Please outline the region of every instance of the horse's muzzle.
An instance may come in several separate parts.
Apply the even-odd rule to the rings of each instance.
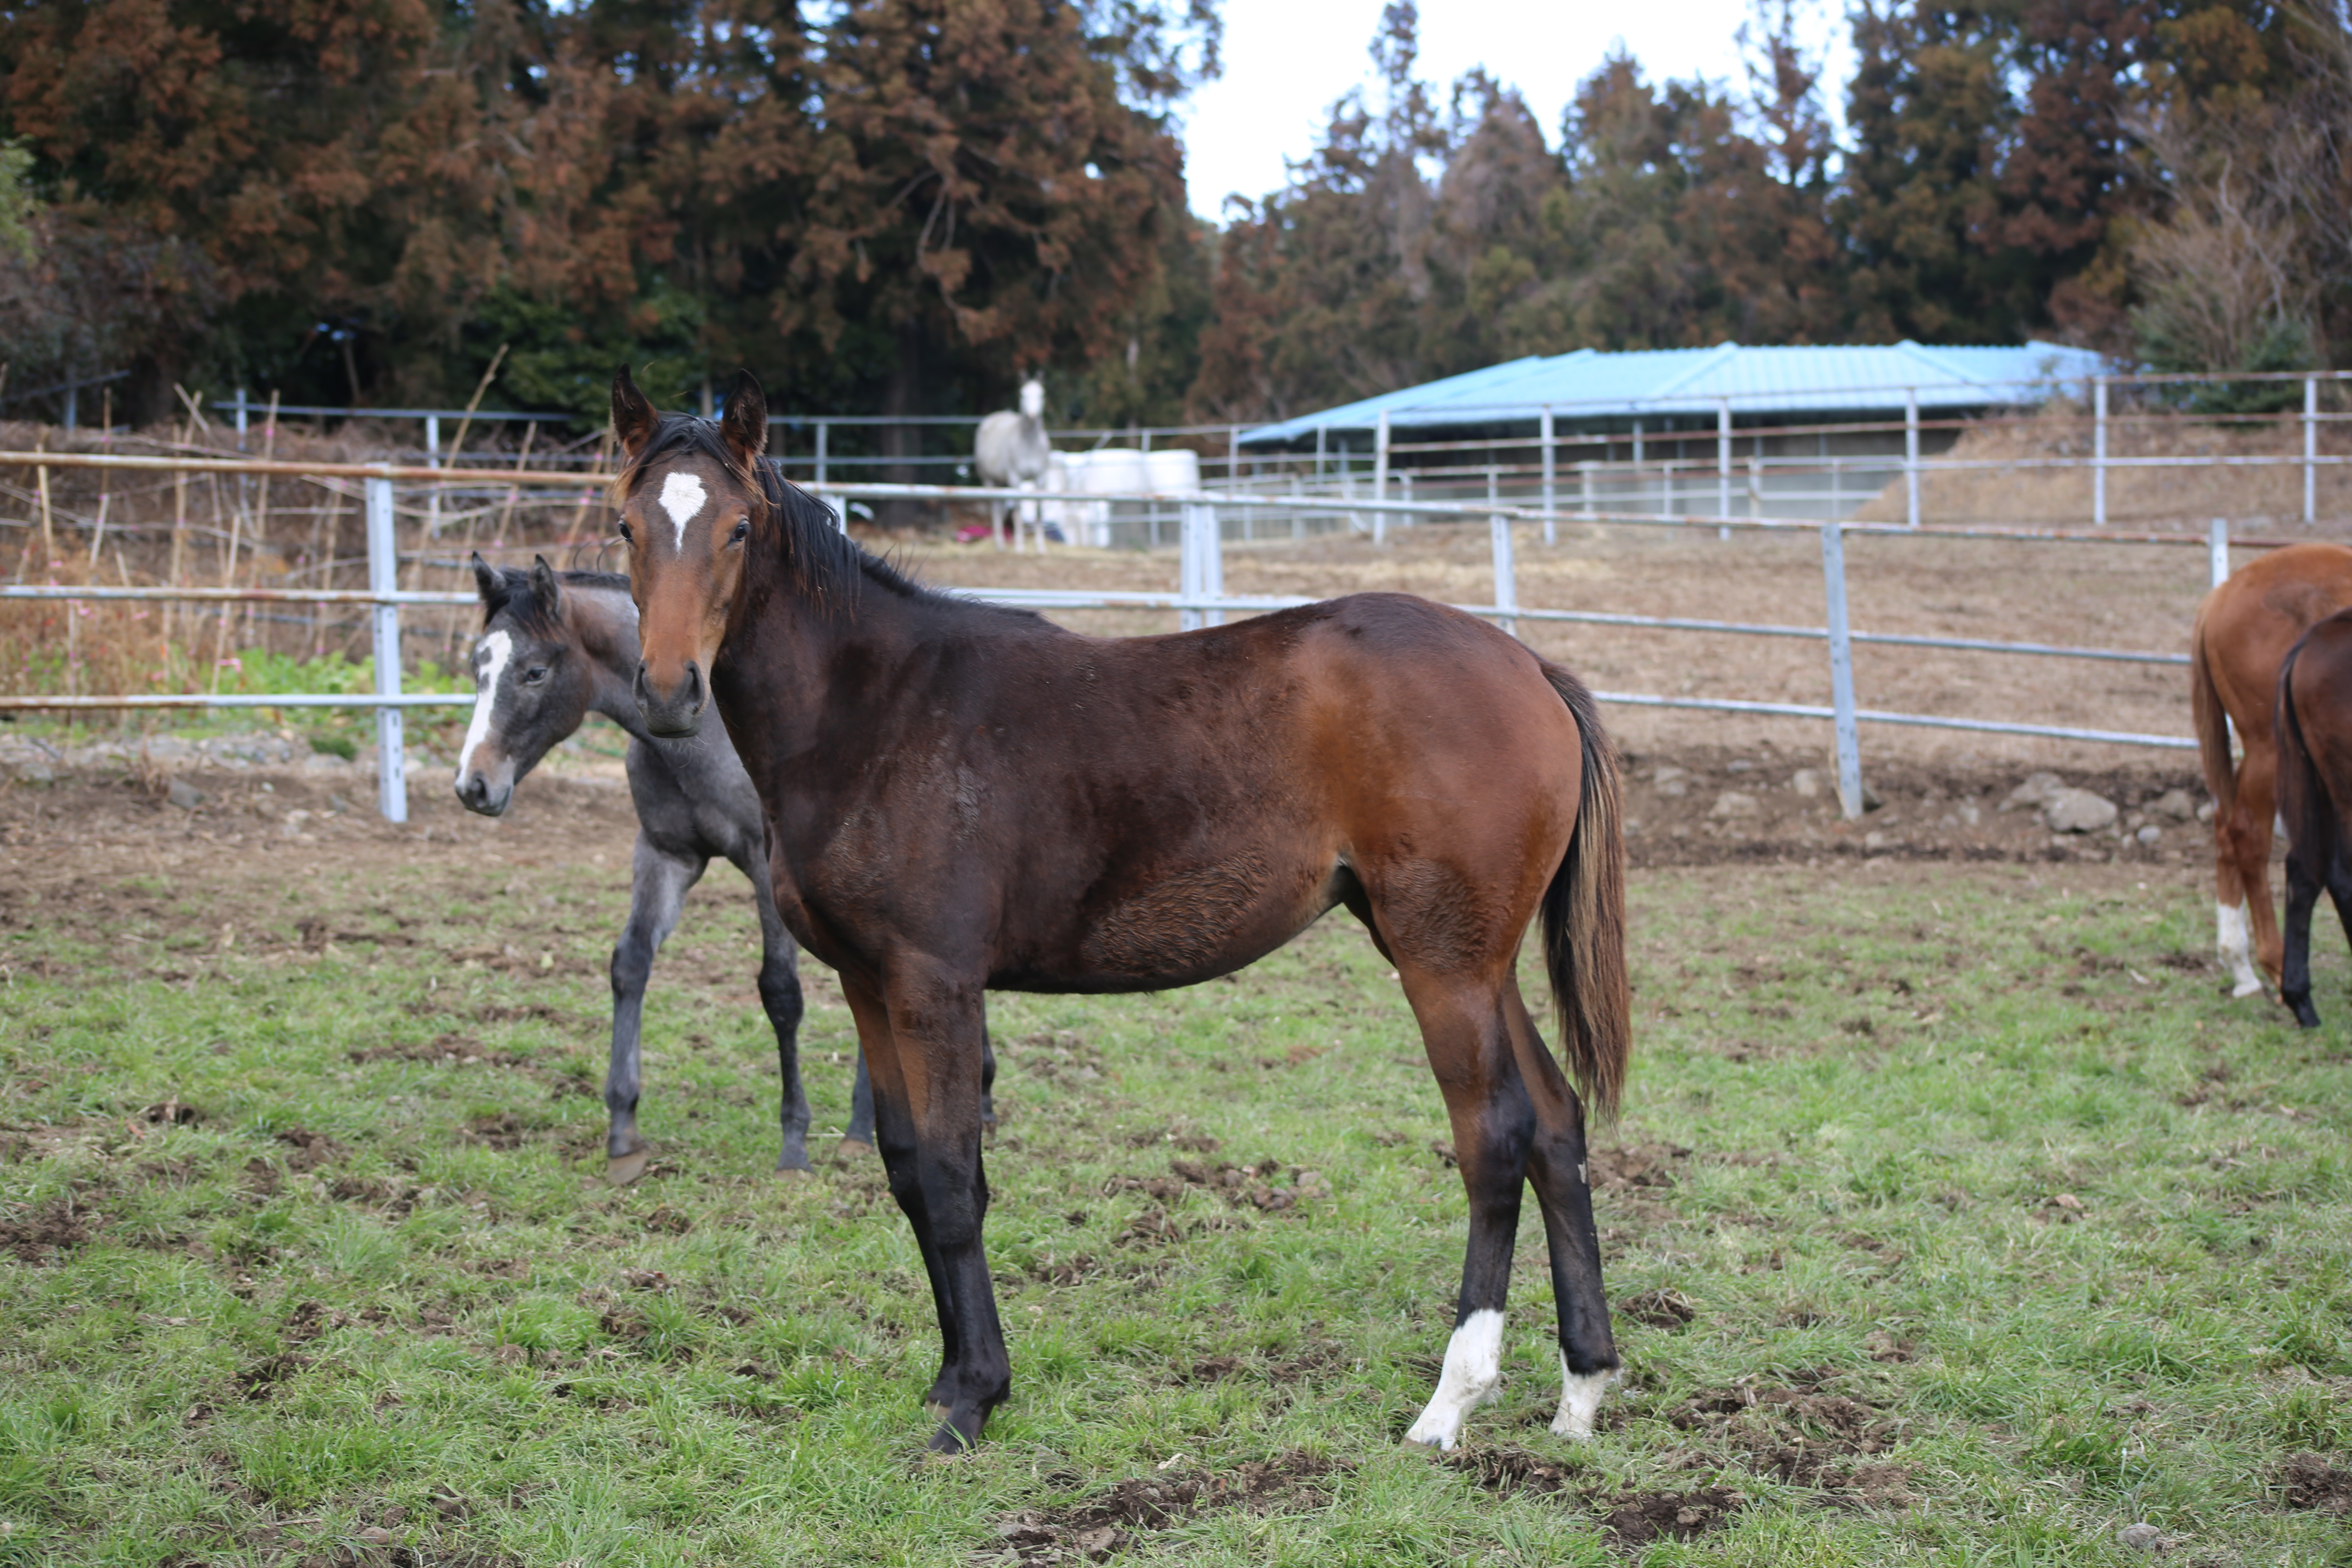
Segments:
[[[470,769],[459,774],[455,783],[455,792],[463,805],[475,813],[494,817],[501,816],[510,804],[513,791],[511,780],[494,783],[488,773],[479,769]]]
[[[687,660],[680,679],[667,691],[658,690],[649,675],[646,663],[641,660],[634,681],[634,693],[648,730],[656,736],[679,737],[697,734],[709,694],[698,661]]]

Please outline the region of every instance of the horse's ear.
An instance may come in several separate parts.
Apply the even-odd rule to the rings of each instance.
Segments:
[[[503,581],[497,570],[485,562],[478,552],[471,554],[470,563],[479,595],[487,610],[494,613],[504,602],[506,595]]]
[[[748,368],[740,372],[734,386],[728,395],[720,422],[722,436],[740,467],[749,470],[764,457],[768,437],[768,410],[761,385]]]
[[[557,613],[561,595],[559,584],[553,570],[542,555],[535,555],[529,580],[540,614],[552,616]]]
[[[625,363],[617,370],[613,385],[611,413],[613,430],[625,459],[633,462],[655,433],[660,417],[652,405],[635,384]]]

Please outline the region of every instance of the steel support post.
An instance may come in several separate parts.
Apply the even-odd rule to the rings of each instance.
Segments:
[[[238,387],[236,392],[233,405],[237,449],[241,452],[246,450],[248,421],[248,395],[243,387]]]
[[[1547,405],[1540,414],[1540,431],[1544,542],[1548,547],[1556,543],[1556,478],[1557,474],[1555,422],[1552,409]]]
[[[1212,502],[1186,501],[1181,508],[1180,532],[1180,596],[1187,601],[1223,597],[1221,538],[1217,510]],[[1188,631],[1223,624],[1223,611],[1183,607],[1179,610],[1180,630]]]
[[[815,423],[814,472],[814,483],[821,486],[827,482],[829,423],[820,418]],[[843,510],[845,518],[845,501]]]
[[[2105,376],[2094,379],[2093,523],[2101,528],[2106,524],[2108,513],[2107,481],[2107,463],[2109,445],[2109,384]]]
[[[1383,409],[1378,418],[1375,439],[1372,500],[1383,503],[1387,499],[1386,488],[1390,460],[1390,426],[1387,412]],[[1388,515],[1382,510],[1373,512],[1373,531],[1375,543],[1384,543]]]
[[[2210,586],[2218,587],[2229,577],[2231,570],[2229,552],[2229,527],[2225,518],[2213,518],[2209,524],[2209,563]]]
[[[1905,466],[1906,490],[1906,522],[1909,527],[1916,529],[1921,523],[1919,462],[1919,418],[1916,388],[1906,388],[1906,448]]]
[[[1728,520],[1731,515],[1732,460],[1733,433],[1731,410],[1727,397],[1717,400],[1718,519]],[[1730,531],[1727,527],[1719,527],[1719,538],[1728,541]]]
[[[2318,380],[2308,376],[2304,383],[2303,441],[2303,517],[2305,523],[2315,522],[2316,515],[2315,487]]]
[[[1512,521],[1497,513],[1489,519],[1494,579],[1494,602],[1498,613],[1497,620],[1503,630],[1514,637],[1517,637],[1516,611],[1517,607]]]
[[[364,480],[370,591],[381,595],[397,591],[397,563],[393,483],[388,476]],[[380,812],[388,822],[405,823],[407,815],[402,709],[388,704],[376,709]],[[380,698],[397,698],[401,693],[400,626],[398,605],[386,603],[372,606],[374,693]]]
[[[1822,524],[1821,534],[1831,668],[1837,783],[1841,808],[1847,820],[1858,819],[1864,811],[1855,700],[1841,522],[1833,519]]]

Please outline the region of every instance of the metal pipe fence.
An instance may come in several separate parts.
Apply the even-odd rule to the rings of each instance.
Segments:
[[[1391,519],[1438,517],[1486,523],[1494,585],[1492,602],[1455,606],[1516,632],[1520,621],[1607,626],[1672,632],[1812,639],[1827,645],[1832,695],[1829,706],[1601,691],[1601,700],[1624,705],[1830,721],[1833,728],[1841,804],[1849,817],[1862,812],[1859,724],[1874,723],[2173,749],[2194,749],[2191,738],[1864,709],[1855,695],[1852,649],[1857,644],[2171,666],[2189,662],[2185,654],[1854,630],[1848,625],[1844,540],[1850,533],[2173,546],[2205,549],[2215,583],[2228,573],[2228,524],[2217,518],[2205,535],[1995,529],[1916,529],[1901,524],[1846,524],[1839,520],[1617,513],[1575,514],[1575,520],[1671,527],[1700,522],[1761,531],[1813,531],[1819,535],[1827,615],[1822,627],[1560,609],[1523,605],[1517,594],[1516,530],[1528,525],[1552,531],[1563,514],[1506,504],[1498,497],[1480,502],[1354,499],[1376,539]],[[0,599],[81,601],[139,600],[334,604],[365,606],[371,618],[374,690],[365,695],[178,693],[0,697],[0,710],[65,711],[169,708],[365,708],[376,714],[379,809],[390,822],[407,819],[403,716],[408,708],[470,703],[470,695],[403,692],[400,613],[404,606],[475,605],[473,594],[399,589],[394,522],[395,481],[431,486],[518,479],[513,472],[380,464],[259,463],[221,458],[107,457],[92,454],[0,453],[0,464],[362,479],[370,587],[357,590],[16,584],[0,588]],[[1051,493],[964,487],[832,483],[809,488],[833,506],[837,525],[848,500],[1115,503],[1171,508],[1179,514],[1179,588],[1175,594],[1035,589],[946,589],[1008,605],[1062,610],[1140,609],[1175,612],[1181,630],[1222,624],[1227,613],[1260,613],[1313,602],[1303,597],[1226,595],[1223,584],[1229,518],[1299,507],[1299,497],[1202,492]],[[530,473],[530,486],[574,489],[607,482],[604,475]]]

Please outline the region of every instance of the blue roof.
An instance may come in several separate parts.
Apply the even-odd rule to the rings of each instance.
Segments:
[[[1727,401],[1735,416],[1903,408],[1906,392],[1915,392],[1922,410],[2032,405],[2113,368],[2091,352],[2034,341],[2020,346],[1929,347],[1908,340],[1893,345],[1753,347],[1727,342],[1707,349],[1601,353],[1590,348],[1551,357],[1530,356],[1250,430],[1241,438],[1247,443],[1286,442],[1312,437],[1318,429],[1351,432],[1373,429],[1384,411],[1391,426],[1486,426],[1537,421],[1547,406],[1563,422],[1670,415],[1713,415]]]

